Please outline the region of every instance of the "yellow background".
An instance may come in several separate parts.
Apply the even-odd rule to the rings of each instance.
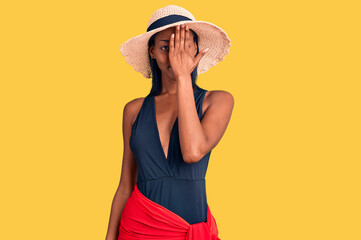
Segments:
[[[233,114],[224,137],[212,152],[206,178],[208,202],[217,222],[221,240],[282,240],[329,239],[352,240],[361,239],[360,180],[361,141],[360,116],[360,41],[360,6],[354,1],[131,1],[8,1],[1,4],[1,72],[0,101],[1,107],[1,161],[0,176],[1,180],[0,239],[105,239],[112,200],[119,181],[123,150],[122,127],[122,113],[124,105],[135,98],[145,96],[150,90],[151,82],[126,63],[119,50],[121,44],[130,38],[146,31],[148,20],[154,11],[169,4],[176,4],[187,9],[199,20],[211,22],[224,29],[231,40],[230,52],[223,61],[198,78],[198,85],[208,90],[224,90],[233,94],[235,101]]]

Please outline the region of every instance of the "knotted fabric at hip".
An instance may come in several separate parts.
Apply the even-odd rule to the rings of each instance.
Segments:
[[[221,240],[218,237],[218,231],[215,219],[212,215],[208,205],[207,218],[207,222],[202,222],[194,224],[190,224],[177,214],[151,200],[142,194],[136,184],[134,189],[125,206],[121,215],[118,240],[148,240],[152,239],[185,240]]]

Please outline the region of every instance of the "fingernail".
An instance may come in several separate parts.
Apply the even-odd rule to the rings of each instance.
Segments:
[[[206,52],[210,49],[208,48],[206,48],[205,51]]]

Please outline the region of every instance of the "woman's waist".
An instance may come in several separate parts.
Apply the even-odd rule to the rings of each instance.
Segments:
[[[174,176],[160,176],[162,177],[144,178],[144,177],[142,178],[138,177],[137,182],[141,184],[146,182],[150,182],[161,181],[159,182],[165,181],[182,182],[187,182],[191,183],[196,182],[205,182],[205,178],[192,178],[192,179],[180,177]]]
[[[147,196],[151,196],[156,197],[154,196],[169,195],[176,196],[184,194],[188,195],[190,194],[195,197],[197,197],[205,195],[206,188],[205,179],[188,179],[180,178],[172,176],[164,176],[153,179],[141,180],[138,179],[137,184],[139,190]]]
[[[149,199],[165,207],[183,218],[191,224],[199,222],[205,221],[207,216],[207,206],[208,208],[205,179],[194,179],[196,180],[183,179],[172,177],[162,177],[160,178],[137,182],[137,186],[140,192]]]

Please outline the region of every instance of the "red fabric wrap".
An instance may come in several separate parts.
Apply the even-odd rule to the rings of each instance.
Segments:
[[[118,240],[153,240],[157,239],[178,240],[221,240],[218,237],[218,231],[215,219],[212,215],[208,205],[207,222],[202,222],[194,224],[190,224],[181,217],[173,212],[149,199],[141,193],[136,184],[134,189],[125,206],[121,215]]]

